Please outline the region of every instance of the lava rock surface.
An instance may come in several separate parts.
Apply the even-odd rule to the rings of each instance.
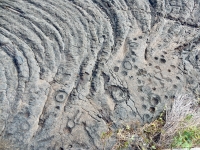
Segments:
[[[12,141],[15,150],[56,150],[81,149],[111,149],[116,141],[112,140],[103,145],[101,141],[101,134],[109,130],[108,124],[112,124],[112,129],[117,129],[123,125],[138,121],[142,123],[150,122],[163,111],[166,105],[170,104],[176,94],[190,92],[194,94],[200,94],[200,0],[195,0],[68,0],[0,0],[0,137]]]

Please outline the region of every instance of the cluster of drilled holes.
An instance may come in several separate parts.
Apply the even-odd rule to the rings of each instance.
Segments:
[[[170,98],[173,99],[175,98],[175,95],[171,95]]]
[[[165,60],[163,55],[161,55],[162,59],[161,57],[160,59],[160,63],[166,63],[166,58]],[[154,58],[156,60],[158,60],[159,59],[156,55]]]

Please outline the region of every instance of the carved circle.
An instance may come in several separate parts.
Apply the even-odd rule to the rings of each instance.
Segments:
[[[129,61],[125,61],[123,65],[125,69],[130,70],[132,70],[132,66],[130,62]]]
[[[112,96],[115,100],[119,102],[124,102],[122,101],[126,100],[127,96],[125,92],[119,88],[114,88],[112,91]]]
[[[30,126],[28,122],[23,122],[23,124],[22,122],[20,126],[21,130],[27,131],[28,129],[29,131]]]
[[[56,97],[56,101],[59,102],[63,102],[65,99],[67,95],[65,92],[60,91],[60,92],[57,93]]]

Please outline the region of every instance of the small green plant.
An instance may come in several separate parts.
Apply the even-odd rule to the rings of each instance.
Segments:
[[[142,138],[144,142],[143,145],[145,144],[148,149],[155,150],[155,149],[157,150],[161,148],[157,145],[157,141],[159,140],[160,135],[162,131],[162,127],[164,126],[165,122],[165,111],[163,111],[157,119],[152,122],[148,124],[145,124],[141,130],[142,135],[141,133],[140,135]],[[141,148],[141,145],[140,146]]]
[[[100,138],[101,138],[102,143],[104,147],[105,147],[105,146],[107,142],[111,137],[113,134],[113,130],[112,132],[111,127],[112,123],[108,123],[107,125],[108,127],[108,131],[102,133]]]
[[[200,134],[200,108],[198,104],[199,100],[195,99],[193,95],[189,94],[184,94],[186,95],[180,95],[178,96],[174,99],[172,107],[167,112],[166,118],[166,122],[163,128],[163,132],[161,133],[160,140],[161,141],[157,142],[165,148],[171,148],[169,147],[177,148],[181,148],[186,147],[184,148],[189,148],[197,146],[200,146],[199,138]]]
[[[101,139],[104,146],[106,145],[106,141],[112,136],[113,132],[113,131],[109,129],[107,132],[103,132],[101,136]]]
[[[173,137],[172,147],[181,148],[187,148],[191,149],[189,148],[196,146],[200,143],[200,127],[194,126],[189,126],[191,127],[180,129],[182,130],[178,131],[174,138]],[[191,114],[187,114],[185,118],[181,124],[180,124],[181,126],[188,123],[192,120],[193,115]]]
[[[192,114],[187,114],[184,120],[184,122],[187,122],[191,120],[193,116]]]
[[[110,131],[104,132],[102,133],[101,138],[102,139],[107,139],[111,137],[113,133],[112,130],[108,130]]]
[[[198,146],[200,143],[200,126],[199,128],[197,127],[189,127],[191,128],[183,129],[180,131],[178,133],[174,138],[172,143],[172,147],[179,148],[189,148],[189,149],[195,146]]]

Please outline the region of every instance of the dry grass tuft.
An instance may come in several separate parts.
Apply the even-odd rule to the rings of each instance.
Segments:
[[[199,101],[195,99],[192,95],[188,94],[186,95],[181,95],[175,98],[171,109],[166,112],[166,121],[164,126],[162,129],[161,135],[160,137],[159,144],[165,147],[170,147],[174,139],[178,132],[183,130],[186,129],[200,127],[200,107],[198,106],[199,102]]]

